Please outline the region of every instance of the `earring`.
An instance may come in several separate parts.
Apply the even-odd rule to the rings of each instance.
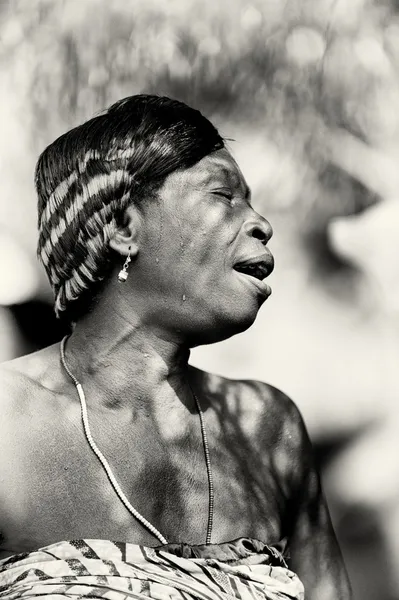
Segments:
[[[129,247],[129,253],[124,263],[122,268],[118,274],[118,281],[120,282],[124,282],[127,280],[128,276],[128,272],[129,264],[131,261],[130,253],[131,247]]]

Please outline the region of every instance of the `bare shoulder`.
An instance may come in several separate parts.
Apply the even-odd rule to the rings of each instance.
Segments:
[[[53,346],[43,350],[5,362],[0,365],[0,410],[3,417],[1,421],[4,427],[11,418],[19,416],[17,414],[25,414],[27,408],[32,401],[36,402],[48,392],[46,385],[49,373],[53,370],[54,359],[53,358]]]
[[[279,389],[269,384],[255,380],[237,380],[227,378],[195,369],[198,385],[205,395],[213,409],[220,413],[221,418],[233,418],[246,433],[248,438],[258,447],[285,458],[287,468],[289,463],[293,472],[302,470],[307,460],[312,454],[311,446],[305,424],[299,408],[291,398]]]
[[[232,379],[210,373],[193,368],[194,379],[204,395],[216,410],[235,413],[238,418],[250,418],[255,427],[267,426],[267,430],[271,428],[288,439],[301,436],[306,429],[299,409],[293,400],[282,391],[272,385],[256,380]]]

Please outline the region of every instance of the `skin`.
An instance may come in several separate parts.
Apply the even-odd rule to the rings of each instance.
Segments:
[[[289,565],[305,584],[307,600],[350,599],[348,581],[320,485],[306,428],[294,403],[281,392],[261,382],[229,380],[188,366],[190,347],[227,338],[251,326],[266,297],[253,282],[232,268],[237,261],[267,253],[270,267],[272,260],[266,246],[273,232],[268,222],[252,209],[246,181],[228,151],[220,149],[189,169],[169,175],[156,198],[127,210],[125,224],[109,243],[122,257],[95,308],[79,321],[66,346],[66,361],[85,390],[92,434],[132,504],[171,542],[204,543],[208,506],[208,487],[200,427],[193,391],[200,400],[207,430],[215,485],[214,544],[247,535],[271,544],[287,537],[290,549]],[[0,510],[1,558],[59,541],[77,538],[103,538],[154,546],[160,543],[128,513],[115,494],[83,434],[77,392],[59,361],[59,344],[4,364],[1,370]],[[117,272],[130,250],[132,259],[126,284],[117,283]]]

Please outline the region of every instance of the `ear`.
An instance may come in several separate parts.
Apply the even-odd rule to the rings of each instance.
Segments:
[[[123,224],[116,230],[109,242],[111,248],[122,256],[127,256],[136,257],[139,251],[139,241],[142,222],[142,218],[136,206],[131,205],[125,211]]]

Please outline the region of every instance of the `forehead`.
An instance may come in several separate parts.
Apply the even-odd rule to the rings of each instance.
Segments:
[[[188,169],[171,174],[171,179],[178,180],[185,185],[196,188],[211,186],[213,184],[224,184],[247,192],[248,187],[244,177],[238,165],[230,153],[227,149],[221,149],[210,154]]]

